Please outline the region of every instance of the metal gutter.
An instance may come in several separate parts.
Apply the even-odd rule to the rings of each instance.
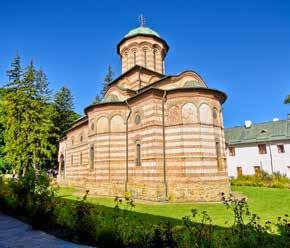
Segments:
[[[131,106],[128,104],[127,99],[125,102],[129,110],[128,117],[127,115],[126,122],[126,171],[125,188],[125,192],[127,192],[128,188],[127,186],[128,182],[128,160],[129,156],[128,149],[128,123],[130,116],[132,112]]]
[[[166,159],[166,152],[165,147],[166,149],[165,138],[165,103],[167,99],[166,96],[168,91],[164,90],[162,100],[162,128],[163,146],[163,181],[165,189],[165,199],[163,200],[167,201],[168,199],[168,193],[167,176]]]

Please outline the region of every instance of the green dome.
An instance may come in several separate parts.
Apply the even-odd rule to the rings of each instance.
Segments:
[[[147,27],[141,27],[143,26],[136,28],[131,30],[130,32],[125,35],[125,38],[133,36],[140,34],[140,35],[144,34],[147,35],[151,35],[156,36],[160,38],[159,34],[153,30]]]

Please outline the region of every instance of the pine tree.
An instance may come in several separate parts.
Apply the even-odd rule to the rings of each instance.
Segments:
[[[54,106],[56,114],[55,118],[54,119],[54,124],[59,127],[58,134],[59,137],[70,127],[71,123],[80,117],[77,113],[74,112],[73,97],[70,91],[67,87],[63,87],[55,94],[54,99]]]
[[[49,94],[47,76],[40,70],[36,70],[31,62],[22,76],[19,56],[17,56],[13,62],[11,68],[8,72],[9,81],[6,87],[7,92],[5,95],[3,104],[5,111],[4,117],[5,121],[5,127],[4,134],[6,158],[18,172],[23,171],[32,166],[35,168],[40,167],[45,161],[50,160],[55,152],[56,146],[50,141],[56,134],[56,130],[52,121],[54,114],[54,109],[49,101]]]
[[[21,127],[22,113],[24,109],[24,94],[22,80],[21,81],[22,74],[22,70],[20,62],[20,58],[17,54],[11,65],[11,69],[7,71],[8,81],[7,85],[5,86],[6,92],[3,98],[2,106],[3,114],[1,120],[3,124],[4,128],[4,140],[5,144],[4,151],[6,160],[10,162],[15,169],[20,170],[22,163],[22,153],[21,155],[22,147],[19,142],[21,131]]]
[[[105,94],[107,90],[109,83],[111,83],[113,80],[114,73],[113,72],[112,67],[110,64],[108,67],[108,71],[105,77],[104,78],[103,87],[101,93],[102,99],[104,99]]]
[[[99,95],[96,95],[95,100],[94,98],[93,104],[96,104],[101,103],[102,99],[101,98]]]

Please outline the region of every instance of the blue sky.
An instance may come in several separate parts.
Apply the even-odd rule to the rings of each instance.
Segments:
[[[290,1],[273,0],[213,1],[206,0],[192,1],[173,0],[169,1],[117,1],[77,0],[23,1],[9,0],[1,2],[0,11],[0,82],[1,86],[7,79],[5,73],[16,53],[20,54],[23,64],[27,64],[31,59],[47,73],[53,91],[64,85],[68,86],[72,91],[77,112],[82,113],[83,108],[90,104],[97,92],[101,89],[101,83],[110,63],[117,77],[121,72],[120,60],[116,52],[116,45],[129,30],[139,25],[138,17],[142,12],[146,19],[146,25],[155,30],[168,42],[170,49],[166,59],[166,74],[176,74],[184,70],[194,70],[202,76],[209,87],[222,90],[227,93],[228,99],[224,106],[224,116],[225,126],[229,127],[243,124],[244,120],[250,119],[255,123],[271,120],[275,117],[285,119],[290,111],[290,107],[283,104],[284,97],[290,93]]]

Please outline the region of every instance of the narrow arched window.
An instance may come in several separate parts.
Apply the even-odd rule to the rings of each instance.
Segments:
[[[143,50],[144,56],[144,67],[147,67],[147,50],[145,49]]]
[[[80,152],[80,165],[82,165],[82,152]]]
[[[133,62],[135,66],[136,64],[136,51],[134,51],[133,54]]]
[[[141,146],[140,142],[136,142],[136,155],[135,162],[136,166],[141,166]]]
[[[128,54],[126,51],[125,56],[125,64],[126,62],[125,67],[127,71],[129,66],[128,58]]]
[[[153,51],[153,67],[155,71],[156,69],[156,60],[157,52],[155,48]]]
[[[89,153],[90,159],[89,157],[90,161],[90,169],[93,169],[94,167],[94,146],[92,145],[91,144]]]
[[[73,155],[71,155],[71,166],[73,166]]]

